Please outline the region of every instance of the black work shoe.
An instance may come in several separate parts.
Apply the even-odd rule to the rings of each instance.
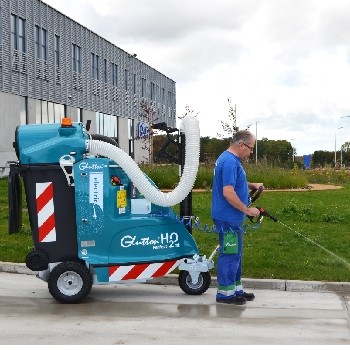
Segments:
[[[255,297],[256,296],[252,293],[248,293],[244,292],[242,296],[248,301],[252,301]]]
[[[217,303],[230,304],[242,305],[246,303],[247,299],[245,297],[237,295],[231,298],[224,299],[216,298],[216,301]]]

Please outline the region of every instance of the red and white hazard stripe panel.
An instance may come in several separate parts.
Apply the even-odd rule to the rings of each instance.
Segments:
[[[55,218],[54,213],[53,190],[53,182],[47,182],[45,183],[36,183],[36,201],[38,220],[38,235],[39,233],[38,242],[55,242],[56,240]]]
[[[181,261],[174,260],[161,263],[143,264],[132,265],[126,266],[109,266],[109,282],[126,280],[145,279],[150,279],[163,276],[169,273],[173,270],[179,265]]]

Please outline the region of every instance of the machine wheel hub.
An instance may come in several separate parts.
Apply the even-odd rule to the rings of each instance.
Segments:
[[[57,286],[61,293],[65,295],[70,296],[77,294],[81,289],[83,286],[83,281],[80,275],[77,273],[73,271],[67,271],[60,276],[57,281]]]

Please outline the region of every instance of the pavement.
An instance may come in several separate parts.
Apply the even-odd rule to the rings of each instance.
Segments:
[[[163,278],[158,278],[149,283],[94,285],[90,294],[82,303],[74,305],[59,304],[49,293],[46,283],[34,277],[35,273],[27,269],[25,265],[0,262],[0,321],[2,332],[0,344],[13,345],[47,344],[52,345],[74,344],[87,345],[99,344],[108,345],[207,345],[215,344],[224,345],[242,344],[247,345],[350,345],[350,282],[336,283],[309,281],[242,279],[247,292],[254,292],[256,296],[255,300],[248,302],[243,306],[216,304],[215,300],[216,288],[216,278],[212,278],[212,285],[205,294],[197,296],[190,296],[182,292],[177,283],[177,275],[173,274]]]

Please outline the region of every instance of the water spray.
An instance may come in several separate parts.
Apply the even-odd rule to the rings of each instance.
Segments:
[[[308,237],[293,229],[280,221],[276,218],[271,215],[268,211],[263,208],[257,207],[258,210],[259,208],[260,214],[260,221],[263,216],[265,216],[269,218],[275,222],[277,222],[294,233],[303,238],[310,243],[318,247],[324,251],[340,261],[349,269],[350,269],[350,263],[341,257],[326,248],[314,241]]]

